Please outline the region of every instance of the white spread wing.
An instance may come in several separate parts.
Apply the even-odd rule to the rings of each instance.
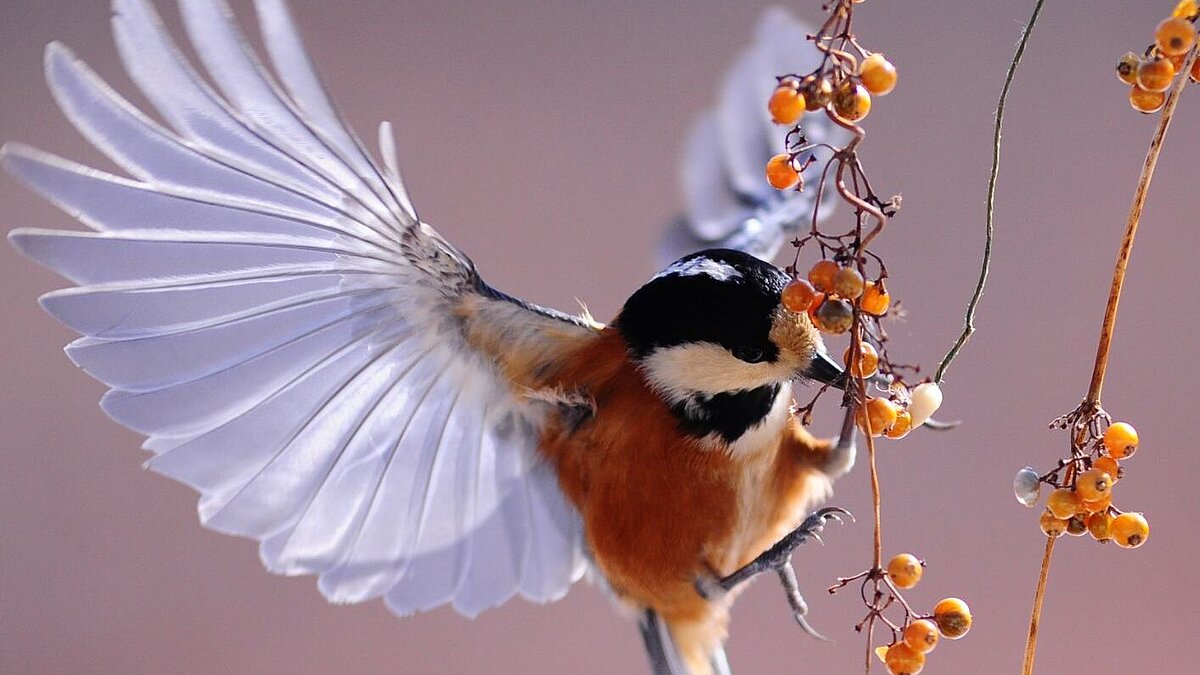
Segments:
[[[815,188],[801,193],[776,191],[767,184],[764,171],[768,158],[784,150],[787,128],[772,123],[766,105],[780,75],[791,73],[803,75],[815,69],[821,57],[805,36],[812,30],[791,17],[785,10],[775,7],[763,13],[753,43],[741,53],[725,77],[716,107],[702,113],[693,127],[685,147],[681,171],[681,185],[685,201],[685,215],[669,229],[660,257],[664,264],[699,249],[719,247],[739,249],[770,261],[785,241],[794,236],[804,221],[811,217],[815,202]],[[812,142],[833,142],[843,133],[822,114],[807,114],[803,119],[803,131]],[[827,158],[826,154],[803,174],[808,183],[813,184]],[[822,211],[828,212],[832,191],[828,191]]]
[[[551,353],[557,343],[594,335],[595,325],[506,298],[482,283],[469,260],[418,220],[400,180],[387,134],[382,140],[386,170],[380,168],[340,119],[317,79],[282,0],[255,3],[269,55],[282,86],[254,59],[222,1],[181,1],[187,33],[219,93],[191,69],[144,0],[115,0],[113,30],[128,72],[171,129],[164,129],[127,103],[61,45],[47,47],[46,74],[55,98],[77,129],[134,178],[114,176],[18,145],[3,149],[4,168],[92,229],[88,232],[24,229],[10,235],[15,247],[78,285],[43,296],[45,309],[84,336],[66,349],[75,363],[111,388],[101,405],[113,419],[148,436],[149,467],[200,491],[199,517],[207,527],[260,540],[262,562],[275,573],[319,575],[320,590],[335,603],[382,597],[395,612],[405,613],[449,603],[470,616],[518,594],[542,602],[560,597],[583,572],[580,522],[535,451],[541,411],[503,372],[486,346],[514,334],[517,343]]]

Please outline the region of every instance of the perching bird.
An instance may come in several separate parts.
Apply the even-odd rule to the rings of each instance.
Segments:
[[[46,311],[84,335],[66,349],[73,362],[110,387],[101,405],[113,419],[147,436],[148,467],[198,489],[200,518],[208,528],[261,540],[261,558],[273,573],[318,575],[321,593],[339,604],[382,597],[400,615],[449,603],[469,617],[519,594],[536,602],[557,599],[590,568],[622,603],[638,611],[656,673],[726,671],[722,648],[735,587],[756,572],[774,570],[787,582],[789,553],[828,516],[804,517],[854,461],[853,435],[844,428],[840,443],[816,439],[789,413],[795,379],[839,377],[807,315],[785,310],[779,297],[790,276],[767,262],[795,223],[812,215],[809,195],[775,193],[764,182],[760,168],[783,141],[763,108],[776,74],[808,71],[816,64],[801,27],[777,11],[765,16],[756,42],[730,74],[719,107],[696,126],[684,165],[688,208],[666,247],[713,247],[678,259],[633,293],[610,325],[534,306],[487,286],[468,257],[419,220],[400,178],[387,125],[380,127],[381,166],[345,126],[318,80],[282,0],[255,1],[275,79],[252,55],[221,0],[183,0],[180,5],[190,40],[219,93],[191,68],[145,0],[115,0],[113,30],[129,75],[171,128],[163,128],[122,99],[60,44],[46,49],[46,77],[63,112],[90,141],[133,177],[121,178],[12,143],[2,150],[4,168],[94,231],[21,229],[9,235],[14,247],[78,285],[42,297]],[[828,126],[807,125],[810,140],[822,140]]]

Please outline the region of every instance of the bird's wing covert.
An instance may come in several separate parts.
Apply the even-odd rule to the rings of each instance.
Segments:
[[[188,35],[216,90],[191,68],[145,0],[115,0],[113,31],[128,73],[170,128],[161,127],[118,95],[64,47],[52,43],[45,54],[47,80],[64,113],[87,138],[132,177],[118,177],[16,144],[2,150],[5,169],[92,229],[88,231],[21,229],[10,235],[15,247],[78,285],[42,297],[47,311],[83,335],[66,349],[75,363],[111,388],[101,405],[114,420],[148,436],[149,467],[200,491],[199,517],[209,528],[258,539],[264,565],[278,573],[319,575],[320,590],[333,602],[354,602],[382,596],[395,612],[407,613],[447,603],[472,616],[518,593],[537,602],[559,598],[583,572],[580,522],[558,489],[554,473],[535,456],[541,408],[504,360],[550,358],[563,345],[596,334],[595,324],[511,299],[483,285],[469,260],[418,219],[400,179],[386,132],[382,168],[343,123],[314,72],[282,0],[256,0],[255,7],[276,79],[255,59],[223,1],[183,0],[180,4]]]

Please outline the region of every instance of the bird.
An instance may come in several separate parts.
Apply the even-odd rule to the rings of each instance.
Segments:
[[[687,214],[672,225],[659,253],[672,261],[632,292],[612,322],[537,306],[488,285],[470,257],[418,217],[399,170],[390,124],[379,125],[379,161],[351,131],[324,89],[284,0],[254,0],[271,71],[258,59],[222,0],[180,0],[180,15],[207,80],[177,47],[148,0],[114,0],[112,29],[127,72],[166,125],[138,110],[59,43],[46,47],[47,82],[65,116],[128,176],[105,173],[15,142],[0,149],[4,169],[87,227],[88,231],[22,228],[8,234],[14,248],[74,283],[39,300],[49,313],[82,335],[65,349],[72,362],[109,388],[100,405],[113,420],[146,436],[147,468],[195,488],[200,520],[209,529],[259,540],[262,564],[279,575],[316,575],[320,593],[336,604],[380,599],[401,616],[447,604],[470,617],[519,595],[537,603],[556,600],[587,573],[635,614],[656,675],[728,673],[723,649],[733,600],[749,577],[778,572],[802,627],[804,610],[789,556],[842,511],[816,508],[855,461],[852,415],[835,438],[816,438],[791,412],[797,382],[844,383],[808,315],[784,308],[780,294],[792,276],[770,262],[795,225],[818,208],[810,195],[771,191],[760,168],[783,135],[767,121],[764,104],[777,74],[816,66],[804,26],[777,9],[764,15],[755,42],[730,71],[717,108],[702,115],[687,144],[684,177]],[[818,121],[805,129],[818,142],[837,133]]]

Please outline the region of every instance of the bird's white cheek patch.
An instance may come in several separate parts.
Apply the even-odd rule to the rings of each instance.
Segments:
[[[789,379],[791,371],[788,367],[777,363],[748,363],[737,358],[724,348],[712,343],[694,343],[657,350],[643,360],[643,369],[651,384],[671,401],[677,401],[696,393],[715,394],[723,392],[754,389]]]

